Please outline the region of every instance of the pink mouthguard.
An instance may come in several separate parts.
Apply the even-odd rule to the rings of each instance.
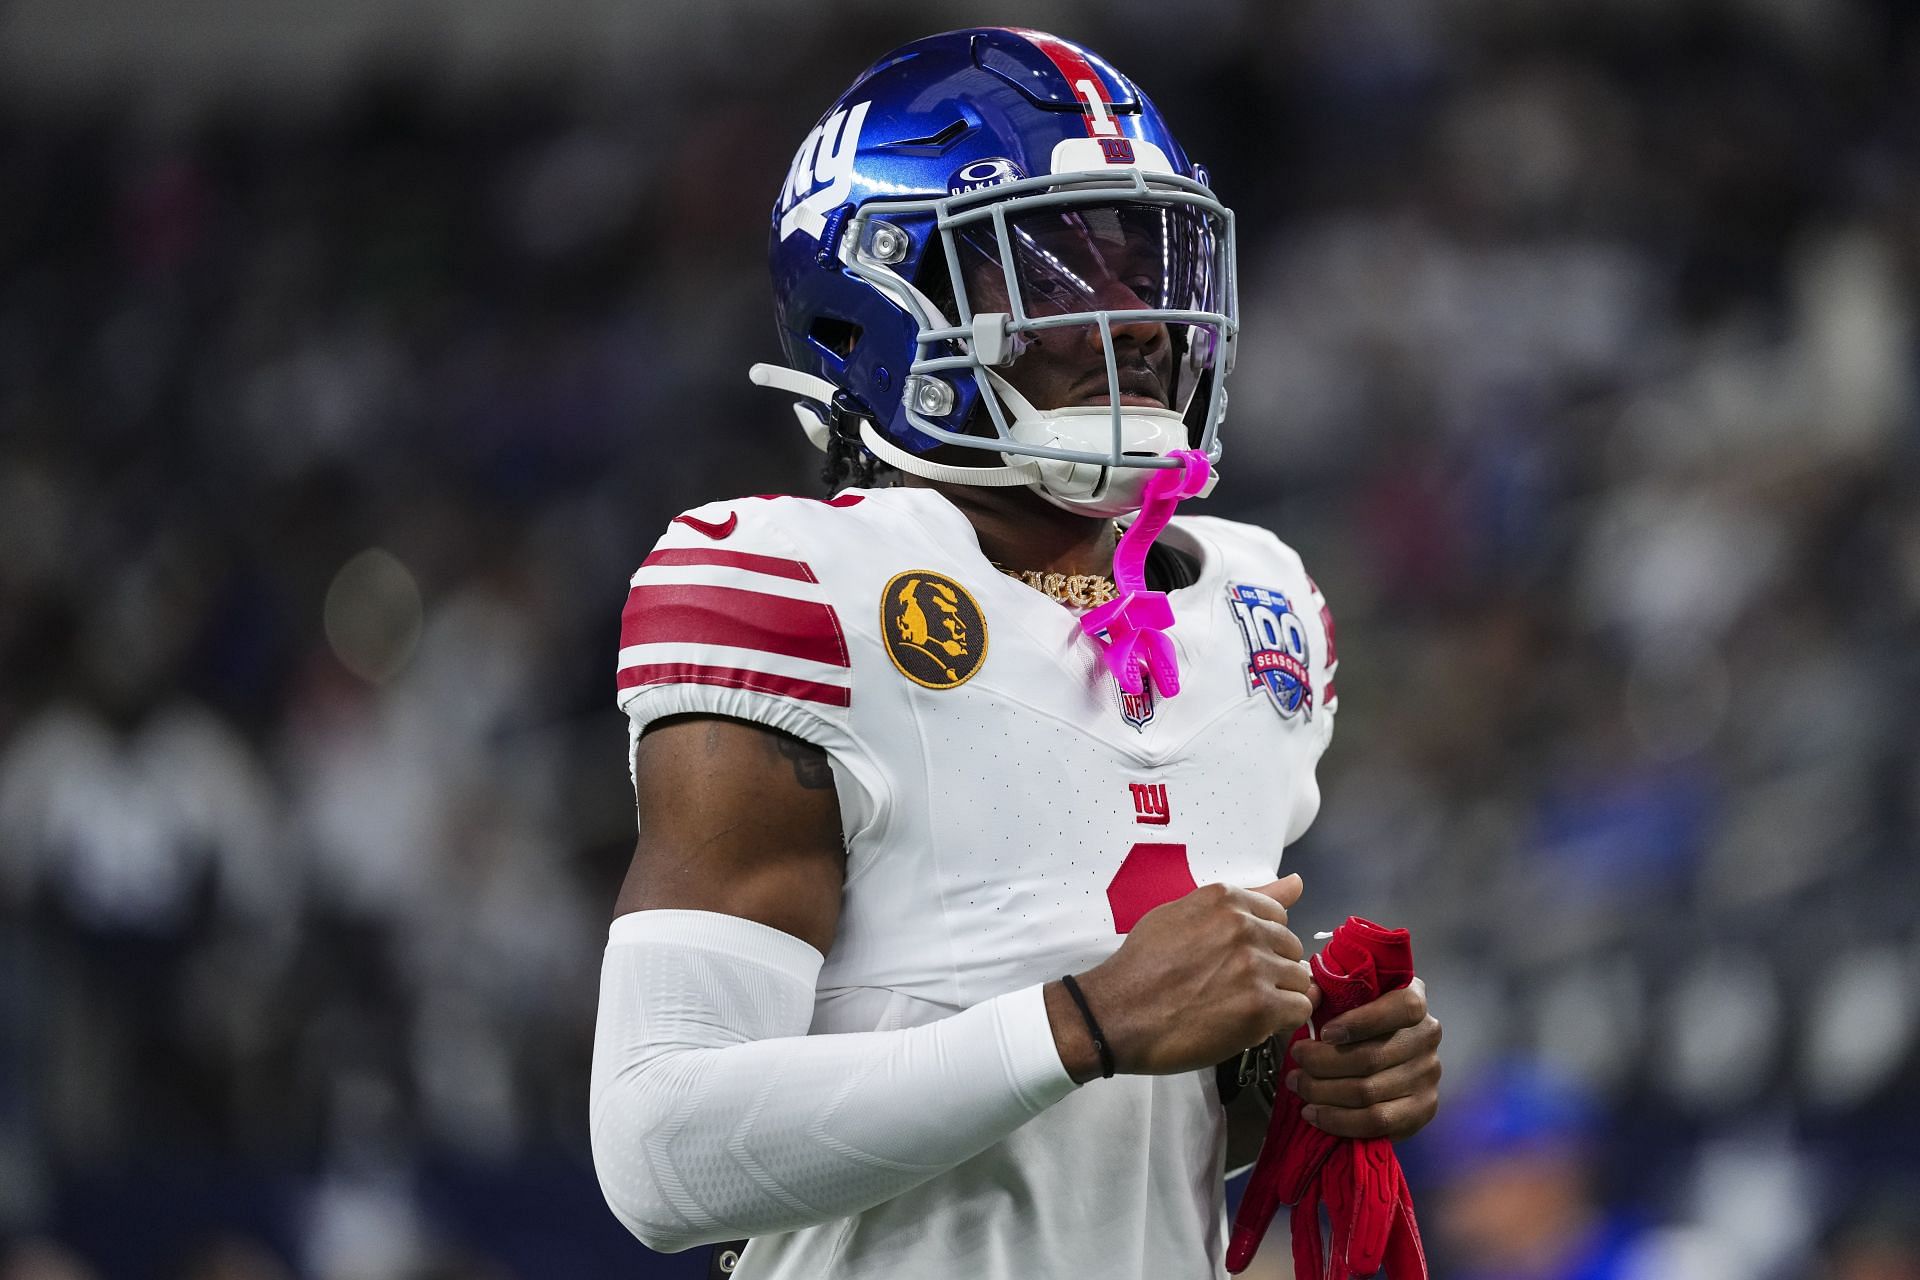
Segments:
[[[1195,450],[1180,450],[1170,454],[1182,462],[1181,467],[1156,470],[1147,482],[1141,512],[1121,536],[1114,555],[1114,576],[1120,597],[1081,616],[1080,627],[1098,644],[1101,658],[1125,693],[1140,694],[1149,678],[1161,696],[1173,696],[1180,690],[1179,672],[1173,644],[1166,634],[1175,621],[1166,593],[1146,589],[1144,573],[1148,551],[1173,516],[1180,501],[1201,491],[1211,476],[1211,466],[1204,454]]]

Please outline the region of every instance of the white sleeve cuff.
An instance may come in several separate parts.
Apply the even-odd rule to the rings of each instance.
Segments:
[[[812,987],[824,962],[824,956],[810,944],[782,930],[738,917],[700,910],[660,909],[627,913],[614,919],[609,930],[609,945],[638,944],[683,945],[788,974]]]
[[[998,1042],[1002,1046],[1007,1077],[1035,1114],[1063,1098],[1076,1087],[1061,1058],[1046,1008],[1043,985],[1036,985],[989,1000],[999,1026]]]

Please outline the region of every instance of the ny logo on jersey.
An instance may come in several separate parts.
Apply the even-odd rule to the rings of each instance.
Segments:
[[[1134,807],[1136,823],[1148,825],[1167,825],[1170,821],[1170,810],[1166,784],[1129,783]]]
[[[871,103],[864,102],[833,112],[807,136],[793,160],[782,198],[780,234],[782,241],[801,229],[818,241],[824,231],[827,214],[848,197],[854,177],[854,161],[860,134]]]

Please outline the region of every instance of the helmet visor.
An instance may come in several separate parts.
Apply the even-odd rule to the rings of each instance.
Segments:
[[[1140,309],[1219,312],[1213,250],[1219,239],[1218,219],[1198,206],[1126,203],[1036,209],[1005,219],[1005,245],[993,222],[976,223],[959,233],[962,267],[972,312],[996,311],[1034,319],[1081,313]],[[1017,294],[1019,308],[1009,305]]]
[[[1078,200],[1039,202],[996,218],[971,215],[952,232],[961,325],[986,312],[1008,316],[1009,355],[1017,360],[1045,329],[1078,328],[1109,331],[1122,326],[1163,325],[1172,353],[1167,406],[1184,413],[1222,346],[1232,307],[1222,246],[1230,241],[1222,209],[1178,200],[1143,201],[1081,196]]]

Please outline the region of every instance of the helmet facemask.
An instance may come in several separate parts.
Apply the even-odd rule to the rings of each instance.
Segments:
[[[1134,511],[1151,470],[1176,465],[1170,452],[1195,446],[1214,460],[1237,327],[1231,214],[1198,181],[1130,169],[1027,179],[939,200],[870,204],[845,242],[847,266],[897,299],[920,324],[905,413],[915,429],[942,443],[996,452],[1005,467],[979,469],[987,483],[1026,483],[1059,506],[1096,517]],[[922,280],[946,273],[954,316],[858,248],[872,242],[872,229],[895,216],[936,215]],[[953,385],[957,377],[972,382],[979,403],[968,421],[952,425]],[[938,478],[966,483],[967,468],[940,467]],[[886,459],[900,466],[902,450],[888,449]]]

